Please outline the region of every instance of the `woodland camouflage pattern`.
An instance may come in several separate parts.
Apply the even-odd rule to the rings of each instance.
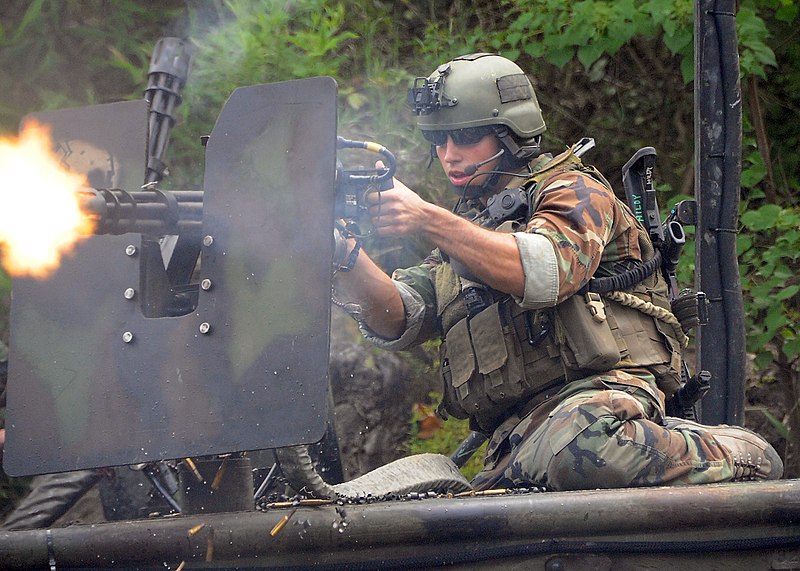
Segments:
[[[544,181],[536,202],[536,212],[527,225],[527,232],[544,235],[552,242],[557,254],[559,291],[557,299],[559,303],[582,288],[595,273],[599,276],[610,275],[614,264],[626,260],[641,260],[642,256],[638,240],[640,231],[644,231],[628,208],[607,188],[595,179],[578,172],[573,171],[558,174]]]
[[[717,443],[710,432],[698,425],[670,430],[665,427],[664,397],[651,373],[629,361],[618,364],[618,368],[569,382],[552,398],[537,398],[534,403],[523,403],[493,431],[487,450],[484,470],[472,481],[476,489],[538,485],[557,490],[701,483],[728,481],[735,475],[732,453]],[[603,276],[619,272],[617,264],[649,258],[654,251],[645,231],[627,207],[603,182],[601,174],[575,160],[544,171],[533,194],[535,211],[524,230],[546,236],[555,248],[558,270],[558,304],[580,290],[592,276]],[[425,305],[423,324],[414,340],[403,348],[445,335],[459,317],[448,317],[448,306],[464,302],[454,291],[443,290],[437,276],[449,265],[437,250],[418,267],[395,271],[392,277],[417,291]],[[661,276],[652,276],[652,287],[667,292]],[[534,174],[548,160],[542,156],[531,164]]]
[[[620,369],[571,383],[555,397],[542,405],[524,418],[512,417],[496,430],[488,446],[484,469],[471,483],[478,489],[513,487],[535,484],[558,490],[710,483],[730,480],[734,475],[730,451],[717,445],[709,432],[701,430],[668,430],[660,424],[664,419],[663,401],[653,386],[655,380],[642,373],[640,378]]]
[[[525,231],[543,235],[553,243],[558,263],[558,304],[577,292],[594,276],[602,277],[613,274],[616,263],[643,260],[639,238],[646,232],[626,205],[615,197],[614,193],[598,180],[578,171],[570,170],[553,174],[540,184],[541,190],[535,200],[535,213],[528,223]],[[407,283],[422,295],[427,307],[434,308],[438,305],[430,273],[435,273],[435,267],[444,262],[437,250],[421,266],[404,270],[396,270],[392,277],[398,281]],[[426,329],[426,335],[419,342],[441,335],[446,331]],[[540,156],[530,165],[534,172],[550,159]]]

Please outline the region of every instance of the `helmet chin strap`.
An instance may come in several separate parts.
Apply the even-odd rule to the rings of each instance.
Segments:
[[[502,127],[498,129],[497,136],[503,146],[509,150],[510,155],[506,155],[509,167],[523,166],[541,154],[540,144],[541,140],[541,135],[537,135],[530,139],[520,142],[516,140],[507,127]]]

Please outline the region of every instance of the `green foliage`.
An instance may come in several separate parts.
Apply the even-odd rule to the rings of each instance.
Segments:
[[[751,193],[760,192],[776,203],[798,204],[800,184],[800,154],[796,152],[800,144],[800,131],[797,127],[800,116],[800,42],[796,41],[798,26],[798,2],[789,0],[763,0],[754,4],[761,8],[760,15],[774,13],[774,18],[765,18],[767,33],[761,35],[774,53],[776,62],[775,67],[768,67],[745,79],[747,102],[757,101],[762,109],[765,132],[752,120],[746,124],[745,134],[754,139],[760,134],[759,145],[748,143],[746,148],[761,155],[759,169],[764,175],[763,180],[745,187]],[[748,158],[750,164],[748,168],[752,168],[754,162]]]
[[[692,0],[583,0],[571,2],[548,0],[506,0],[513,18],[503,42],[510,48],[506,56],[516,60],[522,52],[535,59],[542,58],[561,69],[576,58],[587,71],[605,55],[614,56],[625,45],[637,37],[652,38],[660,34],[665,45],[675,54],[679,54],[689,63],[687,79],[691,76],[692,48]]]
[[[407,446],[408,454],[434,453],[449,456],[453,454],[461,443],[471,432],[468,421],[451,418],[438,424],[436,428],[425,430],[423,427],[429,419],[439,420],[434,415],[432,406],[417,405],[412,414],[410,437]],[[470,479],[483,468],[483,455],[486,447],[485,443],[470,459],[461,470],[467,479]],[[441,394],[431,392],[430,397],[431,402],[438,403],[441,399]]]
[[[693,0],[583,0],[572,2],[563,2],[552,0],[507,0],[514,17],[504,41],[511,50],[506,54],[514,60],[523,52],[535,59],[542,58],[561,69],[576,57],[587,71],[605,55],[613,56],[625,45],[636,39],[659,38],[671,53],[679,56],[682,75],[686,84],[693,79]],[[766,78],[766,67],[776,67],[775,55],[766,43],[769,33],[765,22],[757,10],[764,5],[776,3],[753,0],[743,2],[737,13],[737,29],[741,51],[742,75],[756,74]],[[796,5],[784,1],[780,11],[781,17],[790,21],[796,16]]]
[[[748,307],[747,318],[747,349],[756,354],[756,367],[763,368],[775,358],[770,349],[774,347],[781,352],[786,360],[797,362],[800,357],[800,309],[798,305],[800,258],[800,207],[785,207],[775,204],[765,204],[757,208],[744,212],[741,217],[743,232],[739,235],[737,246],[739,251],[742,287]]]
[[[357,37],[355,33],[344,29],[345,8],[342,3],[333,4],[319,0],[299,0],[286,9],[285,2],[274,0],[247,1],[230,0],[222,4],[210,4],[205,11],[189,11],[192,39],[196,47],[182,109],[182,127],[175,130],[171,158],[173,178],[170,184],[185,185],[200,185],[202,150],[197,143],[198,132],[209,133],[225,101],[234,89],[243,86],[324,75],[340,78],[348,58],[347,43]]]
[[[21,115],[32,112],[142,96],[151,50],[165,22],[177,15],[178,0],[158,1],[159,9],[154,11],[149,3],[124,0],[109,2],[102,0],[6,0],[0,11],[3,32],[0,36],[0,83],[5,86],[4,98],[0,105],[0,131],[15,131]]]
[[[737,15],[743,82],[749,100],[744,125],[742,184],[741,229],[737,243],[746,313],[747,347],[755,356],[756,373],[776,378],[775,389],[785,391],[790,402],[798,399],[796,378],[800,375],[800,289],[798,249],[800,245],[800,209],[797,197],[800,190],[800,163],[796,150],[800,140],[797,127],[800,116],[800,73],[797,68],[800,58],[797,42],[783,40],[797,34],[798,4],[791,0],[751,0],[742,3]],[[798,412],[795,408],[786,414],[795,431],[800,427]],[[764,414],[768,421],[782,434],[773,418]],[[766,79],[771,82],[766,88],[759,82]],[[796,436],[787,442],[798,442]]]
[[[770,424],[782,438],[788,441],[792,438],[791,431],[788,426],[779,419],[766,407],[758,407],[755,406],[751,407],[746,407],[746,412],[756,412],[764,416]]]
[[[756,10],[756,5],[764,3],[757,0],[742,5],[737,12],[737,34],[740,47],[740,61],[741,73],[743,77],[754,75],[766,79],[767,67],[778,67],[774,52],[766,43],[770,35],[766,23]]]
[[[220,15],[221,23],[207,34],[194,38],[199,48],[192,76],[194,82],[203,88],[207,95],[220,91],[215,97],[225,97],[232,87],[322,75],[338,76],[347,58],[347,51],[343,49],[345,42],[356,37],[354,33],[344,30],[345,8],[341,3],[333,4],[319,0],[301,0],[293,3],[287,11],[285,2],[275,0],[245,1],[230,0],[225,4],[228,10]]]

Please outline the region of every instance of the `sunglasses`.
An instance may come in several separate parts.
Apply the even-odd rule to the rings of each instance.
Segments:
[[[497,133],[493,126],[480,126],[478,127],[464,128],[452,130],[423,130],[422,133],[424,138],[429,142],[436,146],[444,146],[447,142],[448,136],[452,139],[453,143],[460,146],[465,145],[475,145],[488,135]]]

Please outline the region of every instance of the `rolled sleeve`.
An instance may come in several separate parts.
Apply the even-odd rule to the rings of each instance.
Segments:
[[[393,281],[405,308],[406,328],[399,338],[391,340],[378,336],[361,321],[359,327],[365,339],[379,348],[390,350],[401,350],[406,349],[413,345],[417,338],[424,322],[426,307],[425,303],[421,295],[409,286],[401,282]]]
[[[558,294],[558,271],[556,254],[553,246],[549,239],[541,234],[518,232],[513,234],[517,242],[523,267],[525,278],[524,297],[514,296],[516,302],[522,307],[528,309],[536,309],[556,305]]]

